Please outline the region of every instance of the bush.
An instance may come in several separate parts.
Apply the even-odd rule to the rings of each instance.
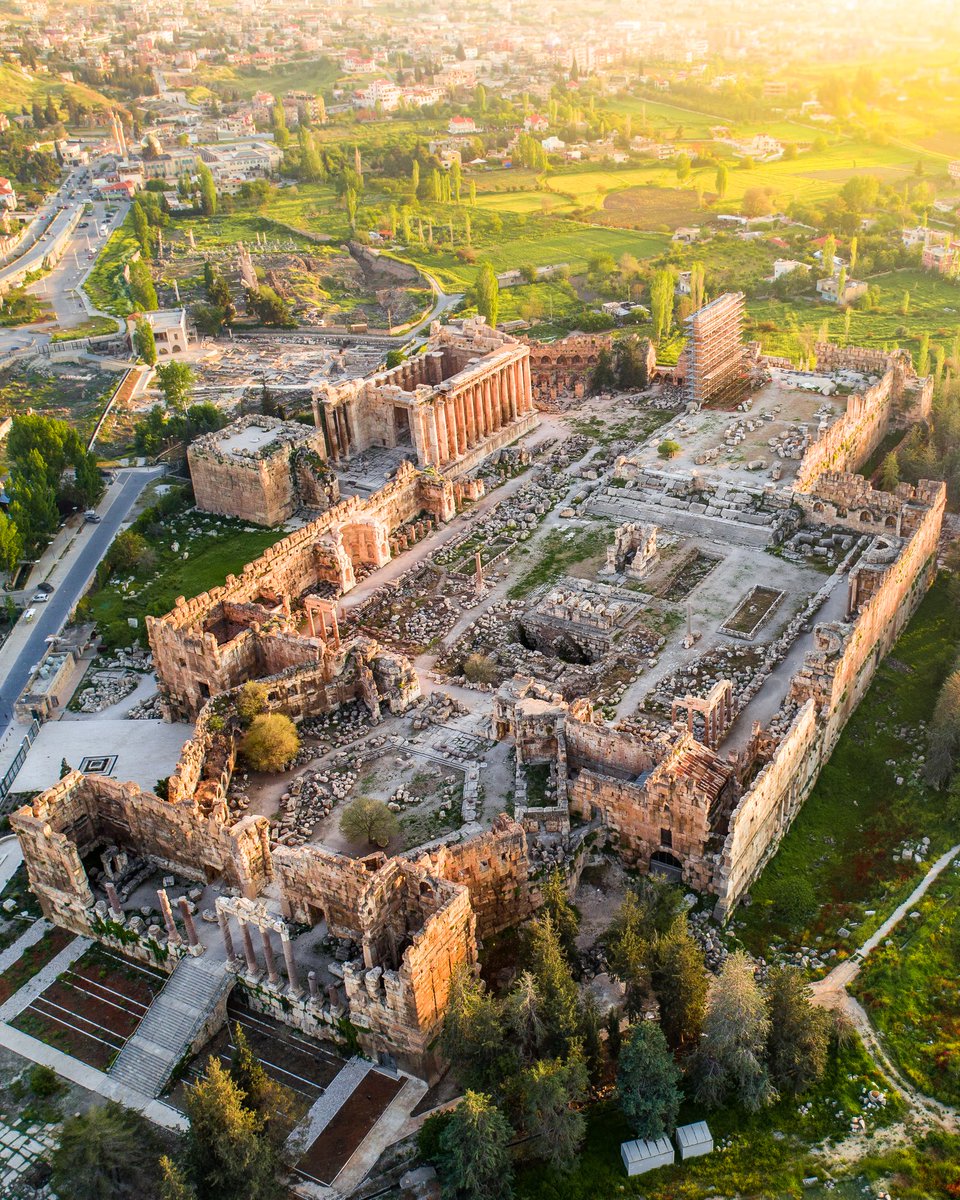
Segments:
[[[494,682],[496,678],[496,667],[492,659],[485,655],[478,653],[471,653],[465,661],[463,668],[463,674],[469,682],[489,684]]]
[[[660,443],[658,450],[658,455],[664,459],[671,459],[677,455],[680,451],[682,447],[675,441],[670,439],[666,439]]]
[[[245,727],[248,727],[255,718],[264,712],[266,708],[267,696],[266,688],[261,684],[250,680],[241,688],[236,701],[236,711]]]
[[[34,1097],[41,1099],[49,1099],[63,1091],[65,1086],[53,1069],[45,1065],[36,1065],[29,1071],[28,1082],[29,1088]]]
[[[430,1116],[424,1122],[417,1135],[417,1146],[419,1157],[428,1162],[435,1164],[439,1161],[442,1153],[440,1141],[442,1135],[452,1119],[452,1111],[444,1111]]]
[[[285,768],[297,754],[300,745],[298,733],[291,719],[279,713],[254,716],[241,745],[242,754],[252,769],[259,771],[276,772]]]
[[[812,883],[804,876],[794,876],[784,880],[777,886],[772,903],[773,911],[777,918],[795,928],[804,926],[816,910],[817,905],[816,896]]]

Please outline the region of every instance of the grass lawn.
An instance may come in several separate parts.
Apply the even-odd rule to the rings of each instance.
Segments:
[[[29,106],[37,99],[42,105],[50,95],[62,103],[70,96],[91,109],[112,110],[117,107],[117,102],[109,99],[99,92],[82,84],[68,83],[52,75],[33,76],[9,63],[0,63],[0,111],[12,114],[20,114],[23,106]]]
[[[80,324],[53,334],[50,340],[54,343],[60,343],[87,337],[117,333],[117,323],[105,317],[96,316],[88,319]]]
[[[775,856],[751,890],[752,904],[734,913],[733,928],[751,951],[766,955],[771,944],[782,939],[790,950],[816,943],[821,954],[835,946],[841,958],[862,941],[912,889],[928,866],[893,860],[893,852],[907,839],[931,838],[931,860],[956,841],[960,821],[942,796],[922,783],[920,759],[925,749],[924,725],[931,716],[940,686],[956,653],[960,632],[944,576],[934,585],[874,679],[872,686],[841,736],[831,758]],[[836,933],[845,924],[854,932],[847,942]]]
[[[917,351],[921,334],[930,333],[932,348],[939,340],[948,351],[960,324],[960,285],[920,270],[903,269],[871,277],[868,281],[880,289],[880,302],[876,310],[851,309],[848,344],[881,348],[898,346]],[[834,306],[805,297],[785,302],[776,300],[747,300],[747,312],[751,323],[746,333],[761,340],[765,352],[798,357],[801,346],[801,330],[819,330],[826,321],[830,340],[843,342],[845,338],[845,313]],[[908,311],[903,313],[904,293],[909,293]]]
[[[304,91],[316,95],[329,88],[343,73],[337,64],[326,58],[316,60],[287,62],[264,68],[249,67],[235,68],[224,65],[200,65],[195,73],[201,84],[212,90],[238,91],[243,98],[251,96],[258,91],[271,92],[278,96],[287,91]]]
[[[802,1196],[802,1178],[819,1173],[814,1150],[825,1141],[846,1135],[851,1117],[863,1113],[863,1099],[872,1087],[887,1091],[859,1041],[854,1039],[832,1054],[826,1076],[802,1101],[785,1100],[753,1115],[732,1107],[708,1113],[688,1103],[680,1113],[680,1124],[707,1118],[716,1146],[712,1154],[667,1167],[631,1179],[626,1176],[620,1156],[620,1143],[633,1137],[616,1104],[602,1103],[589,1110],[587,1139],[580,1162],[570,1176],[560,1177],[537,1164],[519,1171],[515,1191],[518,1200],[595,1200],[623,1195],[644,1197],[648,1200],[690,1200],[712,1195],[774,1198]],[[902,1102],[894,1094],[878,1119],[886,1124],[902,1111]],[[866,1113],[868,1125],[877,1120],[874,1114]]]
[[[574,565],[603,552],[611,537],[611,527],[608,521],[592,521],[587,525],[556,529],[550,531],[544,541],[538,545],[534,553],[537,563],[524,573],[510,588],[508,594],[511,599],[521,598],[539,586],[553,582]],[[515,558],[524,553],[526,548],[517,548]]]
[[[960,984],[957,967],[960,957],[960,870],[954,865],[941,875],[915,909],[920,915],[917,920],[906,919],[892,934],[889,940],[869,957],[853,989],[883,1037],[885,1046],[904,1075],[921,1091],[953,1105],[960,1103]]]
[[[97,625],[107,647],[128,644],[134,635],[146,642],[144,616],[161,615],[172,608],[178,596],[192,597],[224,582],[229,573],[239,574],[246,563],[258,556],[282,536],[278,530],[254,529],[241,522],[190,510],[163,520],[158,533],[148,530],[145,535],[155,555],[155,561],[130,573],[119,572],[90,594],[84,604]],[[131,616],[139,621],[136,633],[126,622]],[[176,542],[179,550],[171,549]]]
[[[98,256],[84,287],[90,299],[97,308],[121,317],[129,315],[134,309],[126,283],[123,278],[123,270],[139,247],[133,231],[132,220],[129,213],[124,221],[112,234]]]

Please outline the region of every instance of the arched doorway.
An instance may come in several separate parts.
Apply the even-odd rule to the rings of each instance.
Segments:
[[[682,878],[682,863],[673,855],[666,851],[658,850],[651,854],[649,866],[650,874],[660,876],[672,882],[680,882]]]

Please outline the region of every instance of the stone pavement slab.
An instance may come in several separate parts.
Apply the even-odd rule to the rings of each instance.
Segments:
[[[30,924],[20,936],[0,954],[0,975],[16,962],[28,948],[40,940],[46,932],[53,928],[45,919],[39,919]]]

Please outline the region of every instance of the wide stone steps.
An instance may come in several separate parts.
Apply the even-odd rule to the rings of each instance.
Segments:
[[[179,963],[161,991],[154,999],[137,1029],[122,1048],[109,1071],[110,1076],[142,1094],[154,1098],[158,1096],[173,1070],[183,1057],[204,1021],[231,985],[234,977],[226,972],[222,962],[205,963],[203,959],[184,957]]]

